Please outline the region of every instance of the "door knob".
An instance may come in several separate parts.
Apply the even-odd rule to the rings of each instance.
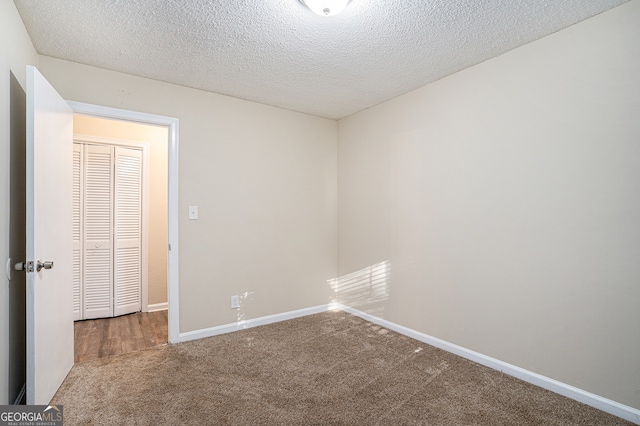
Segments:
[[[38,273],[41,269],[52,269],[54,265],[54,262],[52,261],[44,261],[38,260],[37,263],[37,269]]]
[[[29,261],[27,262],[19,262],[15,264],[14,269],[18,271],[34,272],[34,261]],[[42,268],[46,269],[52,269],[54,265],[54,261],[46,261],[38,260],[35,264],[35,268],[38,273]]]

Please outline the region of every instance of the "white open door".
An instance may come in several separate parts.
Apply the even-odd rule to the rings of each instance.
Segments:
[[[69,106],[34,67],[27,66],[27,130],[26,201],[27,223],[26,235],[27,301],[27,404],[48,404],[73,365],[74,356],[72,290],[73,275],[72,206],[72,162],[73,114]]]

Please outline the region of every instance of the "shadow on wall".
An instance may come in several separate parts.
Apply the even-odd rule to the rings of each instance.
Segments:
[[[26,95],[20,84],[11,72],[10,79],[10,215],[9,253],[14,264],[25,260],[26,248]],[[8,395],[11,402],[19,403],[22,388],[26,380],[26,276],[24,272],[15,272],[9,283],[9,360]]]
[[[389,299],[391,275],[391,265],[389,260],[366,267],[360,270],[328,281],[333,293],[329,300],[333,304],[339,303],[359,310],[380,318],[384,318],[384,302]]]

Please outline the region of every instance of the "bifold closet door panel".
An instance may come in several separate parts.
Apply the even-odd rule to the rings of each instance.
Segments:
[[[84,284],[84,319],[113,316],[113,271],[112,267],[113,251],[112,229],[113,225],[113,146],[84,145],[84,236],[83,240],[84,268],[83,276]]]
[[[72,228],[73,242],[73,311],[74,321],[84,319],[83,300],[82,294],[83,290],[82,273],[82,255],[83,199],[82,195],[83,181],[83,175],[82,171],[83,163],[83,145],[75,143],[73,145],[73,182],[72,186],[73,200],[73,226]]]
[[[115,213],[114,236],[114,316],[141,311],[141,237],[142,225],[141,221],[142,199],[142,150],[120,147],[115,147]]]

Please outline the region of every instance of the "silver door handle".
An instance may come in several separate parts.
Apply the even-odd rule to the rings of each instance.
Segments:
[[[34,261],[29,261],[27,262],[19,262],[15,264],[14,269],[18,271],[34,272]],[[54,261],[44,261],[38,260],[35,265],[38,272],[42,269],[52,269],[54,265]]]
[[[37,263],[37,269],[38,273],[41,269],[52,269],[54,265],[54,262],[52,261],[44,261],[38,260]]]

